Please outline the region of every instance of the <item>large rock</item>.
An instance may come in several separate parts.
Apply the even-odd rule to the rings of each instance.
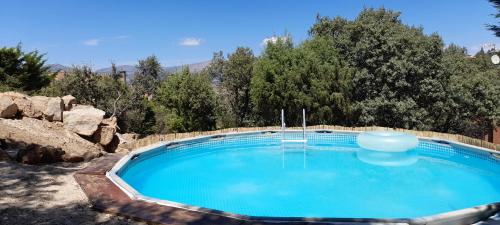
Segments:
[[[102,120],[101,124],[103,125],[110,126],[116,129],[117,129],[117,118],[115,116],[111,116],[113,117],[107,118]]]
[[[94,132],[93,138],[95,142],[100,144],[104,146],[108,145],[112,141],[114,137],[116,132],[116,128],[109,126],[100,126],[95,133]]]
[[[95,108],[91,106],[81,105],[75,105],[71,111],[63,111],[63,120],[65,128],[71,131],[84,136],[92,136],[98,128],[103,120],[105,113],[104,111]]]
[[[64,109],[64,103],[62,99],[58,97],[53,97],[55,98],[50,98],[47,103],[47,106],[44,112],[44,116],[47,120],[52,121],[62,121],[62,116]]]
[[[16,161],[26,164],[30,164],[49,163],[59,162],[63,160],[62,156],[66,153],[59,148],[57,148],[50,146],[42,146],[35,144],[29,144],[24,148],[18,151]]]
[[[11,118],[16,116],[18,108],[17,106],[12,99],[7,96],[0,96],[0,118]]]
[[[52,123],[47,121],[24,117],[20,120],[0,119],[0,139],[5,139],[12,143],[18,143],[23,146],[25,146],[24,150],[20,150],[17,155],[18,160],[29,162],[41,162],[48,161],[50,162],[60,160],[70,162],[84,161],[101,156],[104,152],[102,147],[87,140],[74,133],[67,130],[63,127],[62,123]]]
[[[14,99],[14,103],[18,106],[18,110],[23,116],[35,118],[36,117],[34,109],[33,109],[31,100],[27,97],[23,97],[21,98],[16,98]]]
[[[62,99],[64,103],[64,110],[67,111],[71,110],[74,104],[76,104],[76,98],[71,95],[67,95],[63,97],[62,98]]]
[[[15,92],[2,92],[4,93],[0,93],[0,96],[7,96],[11,98],[13,101],[16,98],[23,98],[30,97],[26,95],[21,93]]]
[[[100,145],[106,146],[111,143],[117,131],[117,118],[113,116],[113,117],[108,118],[102,120],[101,124],[93,136],[95,142],[102,144]]]
[[[7,152],[0,147],[0,161],[11,161],[11,159]]]
[[[32,103],[29,96],[20,93],[14,92],[6,92],[4,93],[0,93],[0,96],[6,96],[12,99],[17,106],[18,108],[18,112],[23,116],[25,116],[35,118],[37,117],[33,108]],[[37,116],[39,117],[43,114],[40,112],[41,113]]]
[[[37,118],[42,118],[47,108],[47,105],[50,99],[49,97],[41,96],[34,96],[30,98],[32,105],[33,115],[28,117]]]

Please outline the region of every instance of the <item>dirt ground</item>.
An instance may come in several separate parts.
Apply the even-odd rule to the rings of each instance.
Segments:
[[[91,208],[85,195],[72,176],[76,171],[85,167],[87,163],[60,163],[48,165],[39,165],[35,166],[19,164],[14,162],[0,162],[0,224],[17,225],[31,224],[44,225],[48,224],[67,225],[80,225],[101,224],[118,225],[147,224],[116,216],[97,212]]]

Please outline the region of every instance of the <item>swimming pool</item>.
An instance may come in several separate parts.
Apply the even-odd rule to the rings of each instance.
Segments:
[[[374,156],[359,147],[356,141],[357,133],[322,131],[307,132],[307,144],[299,143],[282,144],[280,132],[255,132],[243,134],[219,135],[161,144],[153,148],[144,149],[126,157],[114,167],[109,176],[131,196],[177,207],[190,207],[194,209],[206,209],[238,215],[244,215],[253,217],[286,218],[419,218],[493,203],[500,202],[500,161],[490,152],[451,142],[421,139],[417,147],[396,157]],[[302,134],[298,132],[286,132],[286,139],[300,138]]]

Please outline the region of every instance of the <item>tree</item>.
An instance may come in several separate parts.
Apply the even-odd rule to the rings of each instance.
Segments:
[[[500,118],[500,84],[498,77],[500,70],[490,65],[489,58],[484,51],[480,51],[474,58],[468,57],[466,49],[452,44],[444,50],[442,62],[444,73],[449,74],[450,78],[447,89],[447,103],[443,108],[443,112],[441,116],[441,125],[434,128],[438,131],[452,133],[458,133],[483,139],[484,131],[496,125],[494,122]]]
[[[455,126],[447,132],[455,132],[474,137],[483,138],[485,131],[498,125],[497,122],[500,118],[500,94],[500,83],[498,80],[498,71],[490,71],[486,72],[480,72],[472,76],[454,76],[452,82],[452,98],[457,106],[455,110],[458,110],[450,115],[457,115],[461,120],[455,123]]]
[[[308,114],[308,124],[328,124],[351,125],[351,120],[352,109],[351,105],[352,77],[354,74],[354,70],[348,66],[340,59],[337,49],[335,49],[331,40],[327,38],[316,37],[302,43],[297,49],[297,61],[293,69],[293,73],[299,74],[301,82],[298,86],[302,88],[302,94]]]
[[[217,86],[222,82],[223,70],[224,66],[226,62],[226,59],[225,59],[222,51],[217,52],[213,53],[213,57],[210,63],[207,67],[203,69],[202,73],[207,75],[212,82]]]
[[[248,122],[251,110],[250,95],[250,86],[253,70],[253,66],[255,59],[252,50],[248,48],[238,47],[234,53],[229,55],[228,59],[223,68],[222,83],[222,87],[224,90],[226,95],[225,97],[228,101],[231,113],[234,115],[235,124],[238,126],[242,126],[249,123]]]
[[[211,130],[215,129],[216,123],[216,94],[208,77],[202,75],[190,73],[188,68],[184,68],[182,72],[170,76],[161,83],[156,92],[156,96],[154,100],[156,118],[157,122],[157,131],[161,133],[172,132],[181,132],[196,131]]]
[[[165,72],[156,56],[153,55],[146,58],[147,59],[139,60],[139,64],[136,68],[137,70],[131,84],[135,88],[138,93],[149,97],[153,95],[160,82],[165,76]]]
[[[352,70],[340,61],[336,50],[329,39],[319,37],[305,42],[300,47],[294,48],[290,38],[283,39],[279,39],[276,43],[268,43],[263,55],[257,60],[252,81],[251,94],[257,121],[262,122],[262,125],[274,125],[279,124],[280,109],[285,109],[287,113],[287,124],[291,126],[301,124],[302,120],[301,109],[305,108],[308,112],[308,124],[331,123],[348,124],[350,111],[349,107],[350,85]]]
[[[4,91],[10,90],[13,91],[19,91],[31,93],[40,89],[50,83],[51,77],[48,71],[49,68],[45,65],[46,60],[44,59],[45,55],[41,54],[37,51],[28,52],[28,53],[22,51],[21,44],[16,47],[6,47],[0,48],[0,88]]]
[[[93,72],[90,67],[86,66],[82,66],[80,67],[76,66],[71,69],[72,70],[67,72],[63,79],[52,82],[51,85],[41,90],[39,94],[51,96],[56,96],[71,95],[75,97],[79,102],[81,104],[93,105],[102,109],[103,107],[99,105],[104,101],[103,99],[109,95],[99,88],[98,82],[99,76]]]
[[[290,38],[279,38],[275,43],[268,42],[263,53],[260,58],[255,62],[254,73],[251,83],[251,97],[253,105],[253,110],[256,117],[256,121],[257,125],[274,125],[279,124],[280,109],[286,109],[287,111],[292,108],[297,109],[294,93],[298,89],[293,82],[288,82],[291,77],[290,69],[293,63],[293,44]]]
[[[496,9],[497,11],[497,15],[496,13],[495,18],[500,18],[500,0],[489,0],[493,5]],[[497,37],[500,37],[500,27],[500,23],[498,23],[499,25],[492,25],[494,24],[488,25],[488,27],[489,29],[494,32]]]
[[[310,30],[310,34],[314,37],[324,37],[329,38],[333,41],[333,45],[348,64],[357,70],[353,78],[353,94],[355,115],[359,125],[375,125],[416,129],[431,129],[446,98],[445,86],[448,80],[447,74],[442,73],[440,61],[442,57],[443,42],[437,34],[425,35],[421,28],[404,25],[399,18],[400,13],[381,8],[377,10],[373,9],[364,9],[355,20],[351,21],[341,18],[330,19],[326,17],[320,17]]]
[[[154,105],[151,101],[154,97],[154,94],[160,83],[166,76],[165,72],[156,56],[153,55],[139,61],[136,67],[137,71],[136,71],[129,87],[128,88],[129,92],[128,97],[129,109],[124,113],[123,120],[123,125],[129,131],[142,134],[152,134],[156,132],[156,120],[155,116]]]

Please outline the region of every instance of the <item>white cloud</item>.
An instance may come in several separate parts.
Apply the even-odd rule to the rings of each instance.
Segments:
[[[264,38],[262,42],[261,43],[262,46],[266,46],[269,43],[275,43],[280,39],[284,41],[286,41],[288,38],[285,36],[279,37],[281,36],[274,36],[270,37]]]
[[[100,41],[100,39],[94,38],[95,39],[90,39],[83,42],[84,45],[91,46],[95,46],[99,45]]]
[[[196,38],[186,38],[182,39],[179,43],[179,45],[184,46],[198,46],[202,44],[203,40],[204,39]]]
[[[115,36],[114,39],[126,39],[130,37],[127,35],[118,35],[120,36]]]

